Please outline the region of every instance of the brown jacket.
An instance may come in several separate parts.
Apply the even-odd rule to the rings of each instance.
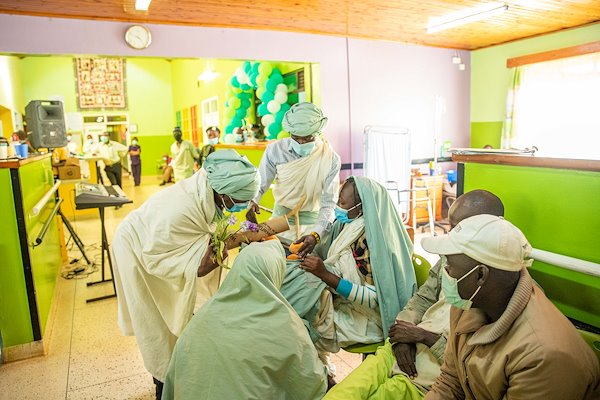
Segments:
[[[539,288],[533,286],[528,272],[523,270],[517,287],[505,311],[497,321],[486,325],[484,313],[476,308],[466,311],[452,307],[448,342],[441,374],[425,398],[426,400],[447,399],[463,399],[486,400],[516,399],[529,400],[536,399],[553,400],[600,399],[600,369],[597,358],[572,325],[545,296]]]

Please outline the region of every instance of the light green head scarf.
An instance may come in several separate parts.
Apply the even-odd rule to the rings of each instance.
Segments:
[[[285,114],[282,123],[284,130],[294,136],[302,136],[302,137],[319,134],[326,125],[328,118],[324,116],[321,110],[312,103],[302,102],[293,105]]]
[[[177,341],[164,383],[163,400],[184,399],[294,399],[319,400],[324,396],[327,386],[326,372],[302,322],[294,310],[279,291],[284,277],[285,265],[285,253],[280,243],[275,240],[261,243],[252,243],[240,251],[219,290],[193,317]]]
[[[208,156],[202,166],[206,170],[209,185],[219,194],[226,194],[237,200],[251,200],[257,195],[260,184],[260,176],[255,166],[244,156],[239,155],[235,150],[227,149],[216,151]]]
[[[412,259],[413,246],[405,227],[399,217],[395,206],[387,190],[379,183],[369,178],[354,176],[353,178],[361,200],[365,223],[365,230],[370,256],[371,268],[377,291],[384,332],[386,332],[394,322],[396,317],[417,289],[416,280]]]

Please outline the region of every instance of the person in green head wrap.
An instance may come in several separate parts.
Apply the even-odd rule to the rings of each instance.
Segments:
[[[394,204],[385,188],[377,182],[365,177],[352,177],[347,179],[340,190],[338,205],[335,210],[336,218],[331,231],[315,248],[315,255],[308,255],[297,265],[288,263],[285,281],[281,291],[304,320],[322,360],[329,366],[330,377],[334,375],[334,370],[328,362],[328,353],[337,352],[340,348],[359,343],[379,343],[386,337],[388,328],[394,323],[397,315],[416,290],[416,280],[412,262],[412,243],[398,215]]]
[[[230,399],[322,399],[327,387],[326,371],[320,361],[304,325],[294,310],[280,292],[285,270],[285,252],[277,239],[260,243],[252,243],[240,252],[218,292],[196,313],[178,340],[169,366],[163,392],[163,400]]]
[[[268,145],[260,162],[259,168],[262,183],[258,194],[250,204],[247,214],[248,220],[256,222],[255,214],[260,212],[258,203],[274,181],[272,192],[275,200],[274,217],[286,214],[302,201],[299,215],[300,223],[299,230],[295,225],[298,221],[290,220],[291,229],[277,236],[286,244],[293,242],[303,243],[299,254],[303,256],[310,253],[321,238],[330,230],[339,186],[340,157],[320,135],[328,121],[320,109],[311,103],[304,102],[293,105],[285,114],[282,123],[284,130],[290,133],[291,137],[278,140]],[[300,231],[299,238],[296,234],[296,230]]]
[[[210,240],[213,232],[215,217],[224,210],[237,211],[245,209],[249,200],[256,196],[260,183],[260,177],[256,168],[245,158],[233,150],[220,150],[209,155],[197,173],[153,195],[143,204],[124,219],[115,232],[112,250],[115,283],[118,299],[118,322],[123,335],[135,335],[147,370],[152,374],[157,385],[157,398],[159,398],[174,344],[192,315],[196,302],[197,292],[202,300],[207,300],[216,290],[219,276]],[[199,276],[203,277],[197,284],[195,279]]]

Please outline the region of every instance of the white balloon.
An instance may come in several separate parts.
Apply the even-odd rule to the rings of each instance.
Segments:
[[[229,144],[234,144],[235,142],[235,138],[233,134],[226,134],[223,138],[224,143]]]
[[[261,122],[263,126],[267,127],[269,125],[274,122],[274,115],[272,114],[266,114],[261,118]]]
[[[276,92],[282,92],[287,94],[288,90],[287,85],[286,85],[282,83],[280,84],[278,84],[276,88]]]
[[[274,100],[276,101],[280,104],[286,103],[288,97],[286,93],[282,92],[277,92],[276,94],[275,92]]]
[[[268,109],[270,113],[274,114],[278,112],[280,110],[281,106],[282,105],[275,100],[271,100],[267,105],[267,109]]]
[[[238,82],[241,84],[248,84],[249,82],[249,77],[245,74],[242,75],[238,77]]]

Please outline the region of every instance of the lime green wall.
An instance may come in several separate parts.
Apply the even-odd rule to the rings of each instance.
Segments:
[[[169,154],[171,144],[175,141],[171,133],[167,135],[155,135],[139,137],[140,145],[142,149],[141,159],[142,161],[142,176],[153,175],[159,175],[163,173],[157,168],[157,164],[162,158],[164,154]]]
[[[483,147],[478,144],[492,141],[490,135],[494,136],[499,146],[502,127],[501,123],[504,119],[506,96],[511,83],[511,69],[506,68],[506,60],[509,58],[573,46],[598,40],[600,36],[600,23],[580,28],[568,30],[533,38],[521,40],[506,44],[474,51],[471,54],[471,146],[476,147]],[[493,126],[477,124],[482,122],[489,123],[500,123]]]
[[[206,59],[180,59],[172,61],[172,73],[173,107],[175,112],[196,105],[198,109],[198,119],[199,127],[202,128],[202,117],[200,107],[203,100],[217,96],[219,97],[220,129],[223,131],[228,120],[224,115],[228,84],[237,69],[242,65],[243,61],[237,60],[210,60],[209,65],[220,75],[211,82],[198,82],[198,77],[205,69],[207,64]],[[308,84],[311,75],[310,64],[304,63],[270,62],[273,66],[278,68],[284,74],[301,68],[305,68],[305,75]],[[307,98],[312,98],[311,86],[306,84]],[[248,119],[252,122],[256,122],[253,113]]]
[[[138,130],[137,136],[162,135],[171,134],[174,123],[174,117],[171,84],[171,62],[165,59],[139,58],[128,58],[126,62],[129,118],[131,123],[137,124]]]
[[[2,226],[3,238],[0,242],[0,253],[2,257],[2,268],[0,268],[0,334],[5,347],[34,341],[29,314],[29,309],[21,256],[19,237],[14,206],[12,187],[9,169],[0,168],[0,220],[3,221]]]
[[[600,173],[595,172],[467,163],[465,167],[465,192],[477,189],[486,189],[498,195],[505,205],[505,217],[521,229],[534,248],[544,250],[593,262],[600,263],[600,253],[598,249],[598,234],[600,222]],[[536,261],[529,271],[559,309],[568,316],[600,328],[600,278],[541,263]]]

